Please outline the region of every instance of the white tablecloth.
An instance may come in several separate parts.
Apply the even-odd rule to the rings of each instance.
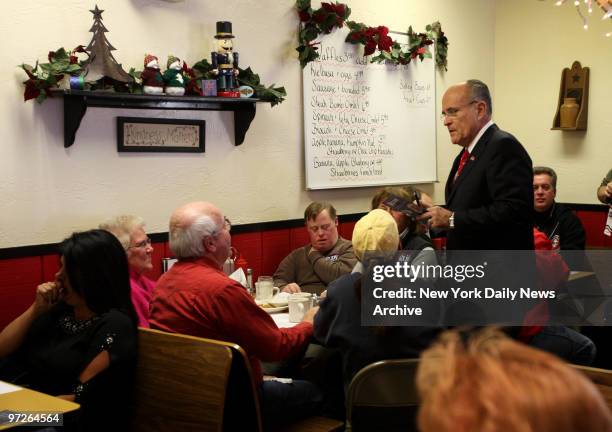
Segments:
[[[271,316],[279,328],[289,328],[294,326],[299,323],[294,323],[289,321],[289,314],[287,313],[274,313],[276,314],[271,314]]]

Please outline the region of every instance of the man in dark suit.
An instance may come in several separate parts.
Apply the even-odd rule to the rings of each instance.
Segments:
[[[514,136],[499,129],[491,120],[492,110],[490,94],[487,85],[477,79],[449,87],[442,99],[442,117],[449,132],[452,143],[464,148],[455,160],[446,184],[446,208],[433,206],[420,219],[428,219],[430,227],[447,230],[447,250],[533,250],[533,207],[532,162],[527,152]]]

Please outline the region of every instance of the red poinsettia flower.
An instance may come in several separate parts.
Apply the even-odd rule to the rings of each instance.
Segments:
[[[374,53],[376,48],[376,44],[372,39],[365,44],[364,55],[366,56],[370,55]]]
[[[388,28],[383,26],[379,26],[381,27],[378,27],[378,36],[379,34],[378,46],[379,50],[384,51],[389,51],[391,47],[393,44],[393,40],[388,35]]]
[[[369,38],[371,38],[377,34],[377,29],[376,29],[372,27],[368,27],[364,32],[366,37]]]
[[[77,64],[78,62],[78,58],[74,55],[70,55],[69,60],[71,65],[72,64]]]
[[[306,22],[310,21],[311,17],[310,13],[306,10],[300,10],[302,11],[298,11],[299,18],[301,22]]]
[[[424,54],[426,52],[426,48],[424,47],[419,47],[421,48],[417,49],[417,54],[420,55]]]
[[[337,4],[322,2],[321,5],[323,9],[329,13],[334,13],[342,17],[344,17],[345,13],[345,5],[336,3]]]
[[[312,20],[316,22],[318,24],[320,24],[325,20],[326,14],[323,10],[319,9],[320,10],[315,11],[312,16]]]

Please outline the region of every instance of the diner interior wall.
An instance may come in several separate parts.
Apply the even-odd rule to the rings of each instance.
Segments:
[[[554,1],[518,0],[506,1],[499,0],[497,4],[495,42],[495,92],[494,117],[501,127],[515,134],[528,150],[535,165],[546,165],[554,168],[559,176],[557,200],[561,202],[582,203],[597,203],[596,190],[604,176],[612,166],[612,116],[609,111],[612,98],[612,38],[603,35],[612,31],[612,20],[602,21],[603,10],[595,6],[586,32],[572,2],[556,8]],[[590,68],[588,127],[586,131],[572,132],[550,130],[557,106],[562,68],[571,66],[576,59]]]
[[[206,112],[184,112],[89,108],[77,133],[74,146],[64,149],[62,100],[48,100],[41,105],[31,101],[23,103],[24,74],[16,65],[46,60],[48,51],[62,46],[68,49],[90,42],[94,0],[23,0],[5,4],[0,19],[0,37],[3,55],[0,64],[0,125],[2,132],[0,164],[0,248],[58,242],[73,230],[87,229],[115,213],[134,213],[145,217],[149,232],[166,232],[169,213],[180,204],[202,198],[216,203],[236,224],[300,218],[310,200],[329,200],[335,204],[340,214],[366,211],[374,188],[315,191],[305,191],[303,170],[302,73],[295,53],[297,22],[293,0],[231,0],[217,1],[185,0],[177,3],[158,0],[97,0],[110,43],[117,49],[113,55],[128,70],[131,66],[141,70],[145,53],[157,54],[163,67],[170,53],[191,63],[209,56],[214,47],[215,21],[231,20],[242,67],[250,65],[266,84],[284,85],[289,95],[284,103],[273,108],[266,104],[257,104],[257,114],[242,146],[234,147],[232,113]],[[449,72],[437,74],[437,104],[446,85],[477,76],[494,86],[494,40],[495,2],[480,0],[379,1],[351,0],[352,19],[405,32],[410,23],[418,32],[433,21],[440,20],[450,40]],[[116,116],[196,118],[206,120],[206,152],[202,154],[129,154],[116,152]],[[440,122],[437,131],[438,177],[443,181],[457,152]],[[431,184],[422,186],[438,202],[443,202],[443,184]]]

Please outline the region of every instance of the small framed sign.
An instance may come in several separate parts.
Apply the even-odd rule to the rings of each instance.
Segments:
[[[205,120],[144,118],[138,117],[117,117],[117,151],[122,152],[186,152],[203,153],[205,149]]]

